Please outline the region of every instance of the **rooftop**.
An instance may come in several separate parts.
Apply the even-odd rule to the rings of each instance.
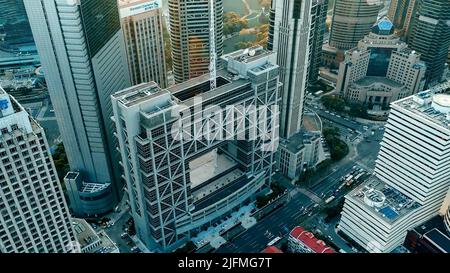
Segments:
[[[389,223],[393,223],[407,214],[420,207],[418,203],[401,193],[395,189],[390,187],[375,176],[371,176],[368,180],[360,185],[348,194],[345,198],[350,198],[359,204],[360,206],[372,211],[375,214]]]
[[[393,34],[394,30],[394,27],[391,21],[386,17],[385,17],[381,19],[372,27],[372,32],[381,35],[388,35]]]
[[[157,93],[162,90],[155,82],[150,82],[148,83],[144,83],[130,87],[115,93],[112,96],[120,101],[124,106],[129,107],[137,104],[148,99],[153,95]]]
[[[264,249],[261,253],[283,253],[283,251],[282,251],[278,248],[275,246],[268,246],[268,247]]]
[[[85,253],[118,253],[118,249],[114,242],[108,237],[104,231],[97,233],[90,225],[85,219],[72,218],[72,222],[77,240],[80,243],[81,251]]]
[[[227,59],[230,60],[230,59],[243,63],[249,63],[256,60],[262,58],[260,57],[268,56],[274,53],[270,52],[272,51],[265,50],[260,46],[256,46],[245,49],[238,50],[222,56],[223,59]]]
[[[295,239],[301,242],[316,253],[336,253],[322,241],[314,237],[316,236],[310,232],[309,232],[298,226],[297,226],[290,232],[290,236]]]
[[[288,139],[284,139],[280,140],[282,145],[288,150],[292,153],[296,153],[300,151],[305,145],[307,143],[321,136],[319,135],[321,134],[317,133],[304,131],[303,130],[298,133],[292,136]]]
[[[415,95],[402,99],[392,103],[393,107],[397,106],[401,108],[409,111],[438,125],[450,130],[450,95],[446,94],[434,94],[432,91],[429,90],[420,92]]]
[[[440,249],[445,253],[450,253],[450,238],[447,234],[436,228],[434,228],[426,233],[424,236],[429,241],[439,249]]]
[[[366,76],[354,82],[353,84],[364,86],[369,86],[374,84],[379,83],[395,88],[400,88],[404,86],[402,84],[385,77],[373,76]]]

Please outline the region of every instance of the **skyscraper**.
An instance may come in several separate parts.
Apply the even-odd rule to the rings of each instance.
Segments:
[[[16,100],[9,96],[0,86],[0,221],[0,253],[30,253],[71,252],[70,246],[75,244],[75,237],[68,210],[52,159],[44,131]]]
[[[215,19],[216,25],[215,32],[216,42],[215,44],[218,58],[223,54],[223,0],[199,0],[195,1],[183,0],[168,0],[169,5],[170,27],[170,35],[172,50],[173,67],[174,79],[177,84],[209,72],[210,56],[209,42],[210,36],[210,1],[214,1],[215,7]]]
[[[171,251],[224,217],[269,186],[275,162],[274,157],[278,140],[278,67],[275,63],[275,54],[258,47],[231,53],[222,57],[225,68],[217,71],[217,89],[210,90],[209,75],[204,75],[162,90],[154,83],[144,83],[116,93],[112,97],[117,134],[132,215],[138,237],[148,248],[165,252]],[[268,116],[262,118],[260,109],[266,109]],[[258,108],[258,121],[251,115],[256,114]]]
[[[130,81],[123,36],[121,31],[118,10],[117,1],[90,0],[68,1],[46,0],[25,0],[24,2],[42,64],[45,70],[46,81],[71,169],[75,173],[71,173],[66,182],[69,193],[71,208],[78,217],[95,216],[112,209],[120,189],[120,169],[117,158],[113,134],[113,125],[110,119],[112,112],[110,95],[117,91],[130,86]],[[79,180],[74,180],[75,175]]]
[[[444,71],[450,45],[450,1],[446,0],[419,0],[414,15],[409,35],[409,44],[412,49],[418,51],[421,55],[427,66],[426,77],[427,81],[427,85],[433,85],[440,81]]]
[[[135,85],[145,82],[155,81],[160,86],[164,88],[167,86],[167,80],[164,45],[163,37],[162,0],[120,0],[119,4],[122,29],[124,34],[129,68],[132,84]]]
[[[29,43],[33,43],[33,37],[24,6],[23,0],[0,0],[0,44],[10,49],[14,49],[16,46]]]
[[[392,0],[388,12],[387,17],[393,22],[396,32],[399,35],[403,36],[407,36],[411,20],[414,10],[415,4],[419,1],[415,0]]]
[[[392,103],[388,121],[385,127],[385,131],[378,156],[376,161],[375,176],[346,195],[341,219],[338,228],[367,250],[371,252],[389,252],[402,243],[405,237],[407,230],[438,214],[450,184],[450,174],[448,164],[450,157],[450,95],[442,94],[436,94],[428,90]]]
[[[353,0],[336,0],[333,13],[329,44],[333,47],[339,50],[347,50],[356,46],[359,40],[360,40],[370,32],[371,28],[377,20],[381,4],[381,1]]]
[[[313,0],[312,12],[311,27],[311,37],[310,42],[311,46],[310,55],[310,61],[308,77],[308,84],[311,85],[315,84],[318,80],[319,72],[319,68],[321,63],[323,40],[324,42],[324,35],[326,28],[326,21],[328,9],[328,0]]]
[[[281,104],[280,125],[280,136],[283,138],[288,138],[300,131],[303,112],[304,99],[308,78],[308,70],[310,50],[311,22],[311,12],[313,1],[274,0],[272,3],[272,10],[269,40],[269,50],[277,51],[277,63],[280,67],[280,81],[283,85],[280,94],[282,102]]]

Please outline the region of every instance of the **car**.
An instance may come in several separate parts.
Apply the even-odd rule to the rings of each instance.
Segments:
[[[135,246],[131,248],[131,252],[135,252],[139,251],[139,248],[136,246]]]
[[[125,232],[123,233],[119,236],[123,239],[127,237],[128,235],[129,234]]]

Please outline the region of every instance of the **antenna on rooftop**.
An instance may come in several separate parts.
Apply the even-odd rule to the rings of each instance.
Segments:
[[[215,0],[209,0],[210,8],[210,20],[209,24],[210,30],[210,63],[209,67],[210,81],[210,89],[212,90],[216,88],[216,59],[217,57],[215,41]]]

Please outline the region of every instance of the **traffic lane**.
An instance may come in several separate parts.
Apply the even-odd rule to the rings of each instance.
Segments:
[[[334,186],[336,186],[340,181],[341,177],[345,176],[348,172],[350,172],[355,164],[355,162],[353,161],[349,161],[330,174],[330,175],[317,184],[309,188],[317,195],[320,196],[328,191]]]
[[[319,116],[330,121],[343,126],[351,129],[357,131],[363,132],[363,125],[357,122],[341,116],[336,116],[336,114],[335,113],[331,114],[333,112],[327,113],[319,109],[315,109],[315,110]]]
[[[125,232],[123,227],[126,223],[130,216],[129,213],[124,213],[115,223],[114,225],[110,227],[105,229],[105,231],[108,235],[117,245],[121,253],[130,253],[131,249],[134,245],[134,243],[130,240],[132,239],[128,237],[128,239],[121,238],[121,234]]]
[[[324,222],[323,218],[318,218],[321,220],[317,221],[319,229],[324,236],[332,239],[330,240],[341,249],[342,249],[348,253],[352,253],[354,252],[350,246],[349,246],[347,241],[346,241],[342,238],[336,233],[335,227],[339,221],[340,217],[336,217],[328,224]]]
[[[254,226],[239,235],[230,242],[219,248],[214,252],[221,253],[228,253],[232,252],[237,253],[250,253],[259,252],[263,250],[271,240],[277,236],[286,236],[294,226],[298,225],[300,216],[301,214],[300,209],[303,205],[305,207],[313,203],[309,198],[301,193],[297,192],[285,205],[271,213],[271,214],[265,217]],[[267,231],[271,233],[274,236],[268,236]]]

